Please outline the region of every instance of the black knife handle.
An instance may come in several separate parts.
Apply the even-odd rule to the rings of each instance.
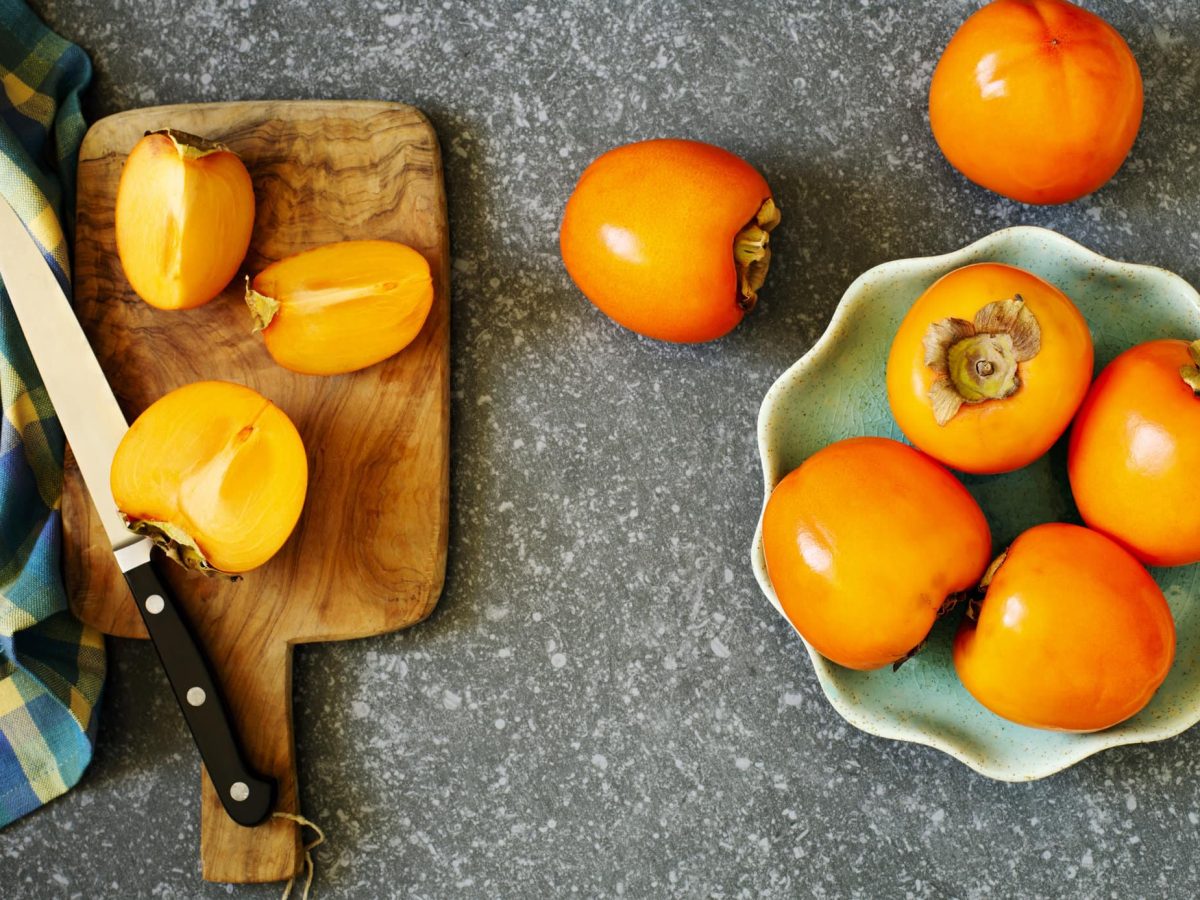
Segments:
[[[147,547],[129,547],[118,554],[126,579],[195,742],[225,810],[236,823],[251,827],[262,822],[273,809],[276,789],[276,781],[258,776],[246,764],[222,696],[202,651],[172,594],[156,572]],[[124,564],[135,563],[125,571]]]

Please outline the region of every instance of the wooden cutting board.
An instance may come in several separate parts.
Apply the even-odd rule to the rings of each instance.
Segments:
[[[437,601],[444,577],[448,524],[448,232],[439,146],[429,122],[413,107],[388,102],[300,101],[179,105],[127,111],[96,122],[83,141],[79,165],[74,294],[77,315],[130,422],[163,393],[196,380],[225,379],[249,385],[279,405],[295,422],[308,450],[310,477],[306,508],[290,540],[272,561],[235,584],[161,565],[208,651],[253,767],[279,780],[278,810],[300,813],[291,718],[291,657],[294,644],[362,637],[404,628],[428,616]],[[253,273],[281,257],[335,240],[377,238],[401,241],[423,252],[431,265],[437,290],[431,314],[419,337],[398,356],[361,372],[335,377],[298,375],[275,365],[252,328],[240,276],[212,303],[191,311],[156,311],[133,294],[116,256],[113,221],[116,190],[125,156],[145,131],[170,127],[224,142],[244,159],[254,182],[258,211],[245,271]],[[68,460],[64,492],[65,574],[73,609],[80,618],[113,636],[147,637],[72,460]],[[206,774],[202,778],[202,853],[204,878],[216,882],[280,881],[298,872],[303,862],[298,826],[278,818],[248,829],[228,819]]]

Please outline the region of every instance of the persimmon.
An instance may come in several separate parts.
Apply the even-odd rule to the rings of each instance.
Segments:
[[[603,154],[585,169],[566,205],[560,231],[561,254],[568,273],[589,300],[616,322],[644,336],[666,341],[687,343],[711,341],[728,333],[754,304],[770,263],[770,233],[781,218],[765,179],[748,163],[724,149],[696,141],[661,139],[622,145]]]
[[[380,362],[404,349],[419,333],[431,309],[434,291],[429,263],[416,249],[393,241],[369,240],[339,242],[318,247],[272,263],[247,284],[246,300],[269,353],[277,363],[298,373],[327,375],[351,372]]]
[[[885,438],[864,437],[838,441],[817,452],[779,482],[770,495],[763,514],[762,539],[768,574],[784,613],[808,643],[826,658],[852,669],[873,669],[905,660],[925,639],[947,598],[974,585],[985,570],[991,554],[991,533],[982,511],[963,485],[942,466],[905,444]]]
[[[972,602],[953,644],[953,661],[962,683],[979,702],[1001,717],[1025,726],[1082,733],[1108,728],[1138,713],[1149,701],[1167,675],[1174,657],[1175,629],[1171,612],[1154,579],[1134,557],[1105,535],[1077,525],[1049,523],[1025,531],[990,568],[979,588],[983,598]]]
[[[1076,416],[1069,445],[1068,472],[1075,501],[1086,524],[1114,538],[1147,565],[1170,566],[1200,562],[1200,414],[1200,341],[1156,340],[1127,349],[1101,372]]]
[[[115,453],[111,470],[111,485],[114,501],[131,529],[154,539],[168,554],[187,567],[211,573],[238,574],[261,566],[279,550],[295,527],[307,490],[307,462],[304,444],[286,413],[250,388],[229,382],[205,381],[178,388],[155,401],[132,424]]]
[[[954,469],[977,474],[1000,473],[1020,468],[1045,453],[1066,429],[1088,390],[1093,370],[1093,346],[1086,321],[1067,296],[1044,280],[1022,269],[998,263],[979,263],[957,269],[940,278],[915,301],[900,325],[888,356],[886,376],[888,397],[897,425],[914,445]]]
[[[1067,203],[1098,189],[1116,173],[1131,150],[1143,113],[1143,86],[1137,62],[1123,38],[1102,18],[1065,0],[995,0],[969,16],[947,45],[932,76],[928,110],[934,136],[949,162],[971,180],[995,192],[1028,204]]]
[[[121,265],[134,291],[149,305],[166,310],[195,308],[215,298],[235,275],[246,254],[253,229],[255,204],[252,181],[242,160],[224,145],[174,130],[149,133],[136,144],[124,164],[118,188],[115,215],[116,246]]]

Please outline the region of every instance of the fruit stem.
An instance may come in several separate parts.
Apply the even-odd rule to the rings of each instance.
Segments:
[[[923,339],[925,362],[938,376],[931,386],[929,394],[935,419],[940,426],[946,425],[964,404],[974,404],[1011,397],[1020,387],[1020,364],[1034,357],[1040,350],[1041,335],[1038,322],[1021,297],[1017,294],[1012,299],[990,303],[979,310],[972,321],[953,317],[932,322]]]
[[[250,277],[246,276],[246,284],[245,299],[255,323],[254,332],[261,332],[269,326],[278,312],[280,307],[279,302],[273,298],[255,291],[251,286]]]
[[[770,233],[781,221],[781,212],[770,197],[762,203],[754,218],[738,232],[734,240],[734,262],[738,274],[739,290],[738,305],[744,312],[752,309],[757,299],[757,292],[764,283],[769,266],[771,254],[769,243]]]
[[[163,134],[171,141],[181,158],[188,160],[195,160],[214,153],[223,152],[231,152],[226,145],[200,137],[196,135],[173,129],[164,129],[153,132],[146,132],[146,134]]]
[[[194,539],[186,532],[169,522],[146,519],[134,519],[122,514],[128,528],[135,533],[148,537],[161,549],[165,555],[186,568],[209,575],[219,576],[234,581],[240,580],[240,576],[220,570],[212,566],[203,552]]]
[[[1182,379],[1193,391],[1196,396],[1200,398],[1200,339],[1189,343],[1189,354],[1192,360],[1192,364],[1182,366],[1179,371]]]

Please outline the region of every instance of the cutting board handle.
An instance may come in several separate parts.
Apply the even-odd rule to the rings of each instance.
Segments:
[[[235,644],[228,656],[239,665],[222,668],[222,660],[213,660],[219,671],[234,673],[237,683],[227,685],[231,714],[240,735],[248,763],[277,782],[276,811],[300,814],[292,721],[291,671],[292,645],[281,642],[257,643],[251,631],[248,646]],[[201,854],[204,879],[217,882],[265,882],[287,880],[300,872],[303,862],[300,828],[292,821],[276,816],[253,828],[240,826],[228,816],[208,771],[203,769],[201,807]],[[253,665],[248,661],[253,652]]]

